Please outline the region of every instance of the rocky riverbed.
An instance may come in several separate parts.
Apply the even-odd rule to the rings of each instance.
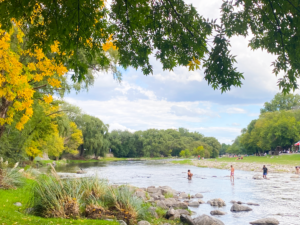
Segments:
[[[157,187],[151,186],[147,188],[141,188],[137,189],[135,193],[138,197],[143,199],[144,201],[152,204],[152,207],[149,208],[150,213],[155,217],[159,217],[156,212],[158,207],[167,210],[164,216],[166,219],[173,220],[180,220],[182,225],[182,223],[190,225],[225,225],[222,221],[217,218],[218,217],[226,214],[227,213],[222,211],[222,207],[226,206],[226,204],[232,204],[231,209],[230,208],[231,213],[241,213],[245,212],[252,211],[252,207],[259,206],[259,204],[250,202],[244,203],[240,201],[236,201],[232,200],[230,203],[226,203],[225,201],[220,198],[216,199],[212,199],[207,202],[203,201],[203,194],[199,193],[194,195],[190,195],[184,192],[180,192],[175,190],[170,187],[166,186],[161,186]],[[190,208],[196,208],[200,206],[200,204],[208,204],[212,207],[211,216],[203,214],[194,218],[191,217],[193,211],[187,209]],[[274,218],[263,218],[258,220],[250,222],[250,224],[259,225],[278,225],[279,221]],[[151,224],[144,220],[140,225],[145,224]],[[219,208],[216,210],[215,208]],[[167,225],[166,223],[163,225]]]

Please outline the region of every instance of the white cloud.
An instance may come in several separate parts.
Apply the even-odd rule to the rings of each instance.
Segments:
[[[224,112],[230,114],[242,114],[246,113],[246,110],[245,110],[241,108],[233,107],[232,107],[225,109]]]

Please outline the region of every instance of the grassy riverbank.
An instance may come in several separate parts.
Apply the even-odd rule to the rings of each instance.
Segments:
[[[30,191],[30,187],[34,181],[27,180],[25,186],[21,188],[14,190],[4,190],[0,189],[0,225],[25,224],[33,224],[44,225],[55,224],[59,225],[66,224],[93,224],[98,225],[96,224],[107,225],[118,225],[118,222],[114,222],[102,220],[96,220],[80,219],[76,220],[72,219],[50,218],[44,218],[23,214],[27,207],[26,208],[27,203],[32,196],[32,194]],[[20,207],[13,205],[17,202],[19,202],[23,205]]]
[[[268,164],[287,165],[294,165],[292,166],[300,165],[300,154],[283,154],[285,155],[273,156],[252,156],[244,157],[243,160],[236,160],[236,158],[231,158],[225,157],[214,159],[207,159],[211,161],[224,162],[228,162],[247,163],[255,163]]]

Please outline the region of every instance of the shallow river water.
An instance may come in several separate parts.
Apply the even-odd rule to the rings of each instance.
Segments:
[[[224,211],[228,214],[216,217],[221,220],[227,225],[243,225],[255,220],[268,217],[273,217],[280,221],[280,225],[300,225],[300,179],[291,179],[291,174],[269,174],[270,180],[256,180],[252,179],[254,172],[239,171],[235,171],[235,182],[232,184],[229,177],[230,172],[226,170],[203,168],[185,165],[166,164],[161,161],[115,161],[117,162],[102,163],[102,162],[78,164],[70,164],[56,168],[59,173],[74,173],[80,168],[84,169],[88,173],[84,175],[96,175],[102,178],[107,178],[112,184],[130,184],[138,187],[159,186],[169,186],[178,191],[183,191],[192,195],[198,193],[202,193],[205,201],[216,198],[220,198],[224,200],[227,205],[219,210]],[[230,200],[258,203],[261,206],[249,206],[254,210],[249,212],[235,213],[230,212],[231,205]],[[196,208],[190,207],[190,209],[196,213],[193,217],[203,214],[209,215],[214,208],[208,204],[203,204]],[[193,179],[189,181],[186,174],[189,168],[194,175]]]

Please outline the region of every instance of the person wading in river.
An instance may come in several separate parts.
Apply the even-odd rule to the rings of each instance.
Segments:
[[[268,173],[268,170],[266,166],[264,164],[262,171],[263,169],[263,178],[267,179],[267,177],[266,177]]]
[[[230,179],[233,183],[234,181],[234,168],[231,164],[231,170]]]
[[[193,175],[190,171],[189,169],[188,171],[188,179],[191,180]]]

